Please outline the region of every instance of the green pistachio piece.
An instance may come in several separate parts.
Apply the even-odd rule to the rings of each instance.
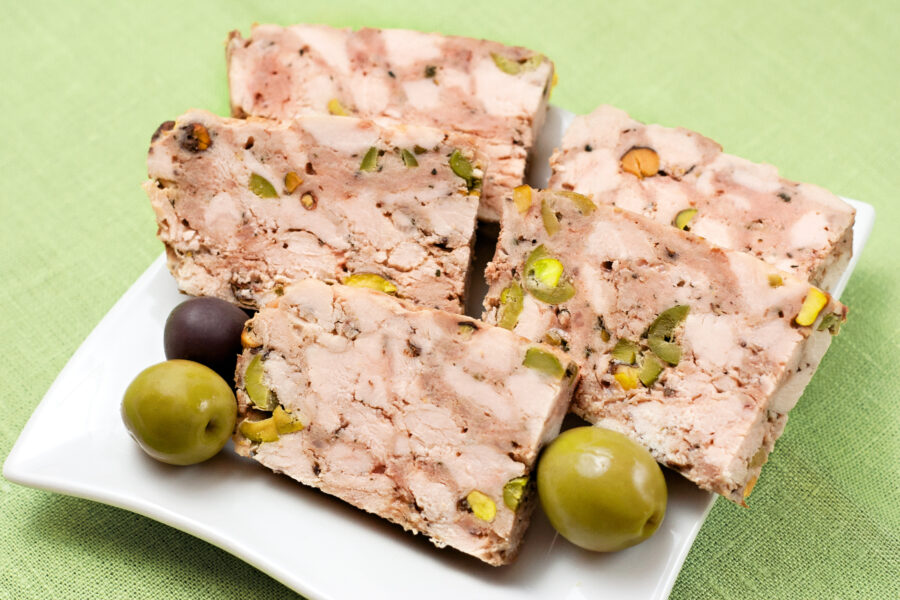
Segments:
[[[767,460],[768,454],[768,450],[765,445],[758,449],[751,458],[747,466],[752,469],[760,467],[764,465]]]
[[[500,295],[500,306],[498,310],[498,326],[511,330],[515,327],[523,307],[523,291],[517,282],[513,282],[503,289]]]
[[[680,361],[682,353],[681,347],[676,343],[668,341],[663,336],[650,335],[648,338],[648,345],[650,349],[657,357],[674,366],[678,365]]]
[[[582,215],[589,215],[596,210],[596,205],[586,196],[572,191],[562,190],[547,192],[543,195],[541,202],[541,213],[543,224],[549,235],[553,235],[559,231],[560,227],[559,220],[556,211],[556,201],[560,199],[564,199],[569,202],[572,202]]]
[[[532,200],[532,189],[527,185],[520,185],[513,189],[513,199],[519,213],[520,214],[526,213],[531,206]]]
[[[839,333],[841,325],[844,319],[842,315],[838,313],[829,313],[822,317],[821,321],[817,329],[819,331],[829,330],[832,335],[836,335]]]
[[[302,206],[307,210],[312,210],[316,208],[317,204],[317,200],[315,196],[311,193],[306,193],[301,196],[300,201]]]
[[[327,106],[329,113],[333,115],[340,116],[347,116],[350,114],[348,112],[337,98],[333,98],[328,101]]]
[[[356,273],[345,278],[342,283],[347,286],[367,288],[377,290],[392,295],[397,293],[397,286],[387,279],[379,275],[371,273]]]
[[[611,352],[612,358],[627,364],[634,364],[640,348],[638,344],[622,337],[617,342]]]
[[[532,347],[527,350],[522,364],[527,367],[537,370],[560,381],[566,373],[558,358],[551,353],[538,347]]]
[[[602,317],[598,316],[594,329],[600,332],[600,336],[602,341],[607,342],[611,339],[611,334],[606,328]]]
[[[265,419],[256,421],[245,420],[240,423],[239,431],[244,437],[253,442],[261,443],[266,442],[273,442],[279,440],[279,433],[273,416]]]
[[[677,214],[673,222],[676,227],[682,230],[689,230],[689,225],[691,221],[698,212],[696,208],[689,208],[681,211]]]
[[[637,388],[640,384],[639,375],[640,371],[637,367],[633,367],[624,365],[619,365],[616,370],[613,376],[623,389],[626,391]]]
[[[553,346],[560,346],[564,340],[560,334],[558,330],[551,330],[546,333],[544,337],[543,342]]]
[[[359,169],[360,171],[371,172],[377,170],[377,164],[378,152],[377,148],[373,146],[367,151],[362,160]]]
[[[515,60],[498,53],[491,53],[491,56],[496,66],[505,73],[512,75],[517,75],[521,73],[535,70],[544,60],[544,56],[540,54],[535,54],[525,59]]]
[[[467,495],[466,500],[474,515],[478,518],[484,521],[491,522],[495,518],[496,512],[496,505],[492,499],[485,494],[477,490],[474,490]]]
[[[250,362],[245,371],[244,376],[244,385],[246,392],[255,408],[265,411],[272,411],[277,405],[277,399],[268,387],[264,384],[264,368],[262,356],[257,353]]]
[[[641,357],[641,363],[638,377],[644,386],[649,387],[656,381],[666,366],[653,353],[644,353]]]
[[[303,179],[294,171],[290,171],[285,175],[283,183],[284,183],[284,189],[287,194],[291,194],[303,183]]]
[[[590,215],[595,211],[597,207],[590,198],[586,196],[573,191],[563,190],[559,190],[551,192],[556,196],[564,198],[572,202],[582,215]]]
[[[262,198],[274,198],[278,197],[278,194],[274,187],[267,179],[256,173],[252,173],[249,179],[248,187],[253,193]]]
[[[475,177],[474,169],[470,161],[464,157],[459,150],[454,150],[450,157],[449,162],[452,171],[458,176],[466,180],[467,190],[471,191],[480,185],[481,180]]]
[[[413,153],[405,148],[401,150],[401,157],[405,166],[409,168],[418,166],[418,162]]]
[[[295,432],[304,429],[304,425],[300,420],[293,417],[290,412],[285,410],[280,404],[274,410],[272,418],[278,434],[285,434]]]
[[[458,325],[458,333],[465,338],[469,338],[473,334],[476,329],[475,325],[471,323],[465,322],[459,322]]]
[[[674,331],[685,319],[689,311],[689,306],[685,305],[677,305],[660,313],[647,330],[647,337],[654,336],[664,338],[670,341],[670,339]]]
[[[528,482],[528,478],[523,476],[512,479],[506,483],[503,489],[503,496],[504,504],[511,510],[515,512],[522,500]]]
[[[555,235],[560,229],[560,224],[553,206],[551,202],[548,202],[547,198],[543,198],[541,202],[541,215],[544,226],[550,236]]]
[[[811,326],[828,303],[830,298],[828,294],[816,287],[811,286],[804,300],[799,313],[795,319],[796,324],[803,326]]]
[[[768,274],[768,280],[770,287],[776,288],[782,286],[784,283],[782,276],[779,274]]]
[[[543,258],[536,261],[532,264],[535,279],[545,286],[554,288],[558,286],[562,274],[564,269],[562,263],[558,260],[554,258]]]
[[[524,267],[524,286],[527,291],[538,300],[550,304],[558,304],[566,301],[573,297],[576,291],[574,286],[568,278],[563,278],[562,273],[554,280],[556,270],[563,265],[548,253],[543,245],[539,245],[527,258]],[[541,262],[546,259],[550,259],[556,262]]]

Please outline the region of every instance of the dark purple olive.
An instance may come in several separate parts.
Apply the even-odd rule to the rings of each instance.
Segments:
[[[220,299],[208,297],[190,299],[176,306],[167,318],[164,331],[164,346],[166,359],[186,359],[208,366],[233,385],[236,359],[242,350],[240,338],[244,323],[249,318],[243,310]]]

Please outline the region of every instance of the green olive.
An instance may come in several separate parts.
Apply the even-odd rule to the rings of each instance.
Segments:
[[[128,431],[143,450],[157,460],[176,465],[189,465],[207,460],[220,451],[233,432],[237,409],[236,400],[229,384],[211,369],[196,362],[178,359],[157,364],[142,371],[126,389],[121,407],[122,418]]]
[[[648,451],[622,434],[597,427],[586,426],[568,430],[555,439],[542,454],[538,465],[537,480],[539,497],[550,522],[563,537],[585,549],[604,552],[620,550],[644,541],[656,531],[665,515],[667,495],[665,480],[660,468]]]
[[[540,245],[531,252],[524,265],[524,287],[532,296],[541,301],[550,304],[559,304],[572,298],[576,291],[574,286],[568,278],[564,277],[564,268],[561,262],[551,256],[544,246]]]

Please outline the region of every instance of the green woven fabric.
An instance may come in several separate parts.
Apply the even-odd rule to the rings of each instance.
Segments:
[[[522,1],[460,2],[347,1],[311,2],[124,2],[33,0],[5,3],[0,15],[0,238],[3,247],[0,334],[8,357],[0,363],[0,459],[4,459],[35,406],[72,353],[109,308],[161,251],[150,206],[140,189],[149,137],[159,123],[195,106],[226,114],[228,106],[223,44],[227,31],[261,22],[401,27],[488,38],[533,47],[555,60],[561,78],[552,102],[581,113],[603,102],[618,105],[640,120],[689,127],[718,140],[732,153],[779,165],[783,174],[873,204],[879,212],[875,230],[844,297],[852,314],[792,416],[746,511],[720,500],[700,533],[675,586],[672,598],[900,598],[900,390],[897,303],[900,299],[899,227],[900,153],[900,9],[895,0],[856,2],[767,1],[753,2],[555,2],[543,10]],[[287,598],[291,591],[223,551],[154,521],[103,505],[24,488],[0,479],[0,598]]]

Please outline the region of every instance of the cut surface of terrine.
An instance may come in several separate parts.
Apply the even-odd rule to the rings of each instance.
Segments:
[[[313,277],[329,281],[342,281],[352,274],[375,274],[399,295],[422,304],[461,313],[476,222],[478,200],[476,186],[486,160],[468,136],[423,127],[384,125],[356,118],[314,115],[284,123],[260,119],[225,119],[197,109],[163,125],[154,136],[148,159],[149,180],[145,185],[159,224],[158,236],[166,246],[169,268],[183,291],[193,295],[218,297],[248,307],[259,308],[276,296],[293,280]],[[450,161],[471,168],[465,179],[455,173]]]
[[[745,253],[715,247],[698,236],[609,205],[596,205],[573,192],[525,191],[505,210],[498,251],[486,274],[491,288],[485,301],[485,321],[503,324],[529,339],[557,342],[581,367],[581,380],[571,410],[592,423],[622,432],[647,447],[660,463],[679,471],[700,486],[742,503],[786,422],[788,411],[794,406],[845,316],[846,309],[803,279],[787,274]]]
[[[364,117],[381,117],[479,135],[492,164],[485,182],[479,218],[497,222],[503,197],[523,181],[527,155],[543,122],[554,72],[552,62],[530,50],[488,41],[403,30],[365,28],[358,31],[315,25],[276,26],[254,25],[249,38],[244,40],[238,31],[231,34],[227,46],[228,72],[233,116],[253,115],[285,120],[309,113],[344,113]]]
[[[531,477],[539,449],[557,434],[577,377],[577,368],[563,353],[470,318],[407,304],[377,291],[307,280],[289,287],[274,305],[263,309],[245,326],[245,351],[238,359],[237,376],[240,422],[235,438],[237,451],[275,470],[432,539],[438,547],[448,545],[496,566],[513,560],[534,504]],[[263,435],[280,421],[280,434]],[[266,400],[260,402],[260,389],[268,390]]]
[[[572,190],[591,196],[593,200],[637,212],[665,224],[674,224],[677,218],[692,232],[719,246],[749,253],[779,268],[811,281],[815,285],[827,289],[835,283],[847,265],[852,252],[852,228],[856,211],[835,195],[817,186],[780,179],[775,166],[759,164],[725,153],[717,143],[690,130],[642,124],[615,107],[601,106],[590,114],[576,117],[551,159],[552,173],[548,188]]]

